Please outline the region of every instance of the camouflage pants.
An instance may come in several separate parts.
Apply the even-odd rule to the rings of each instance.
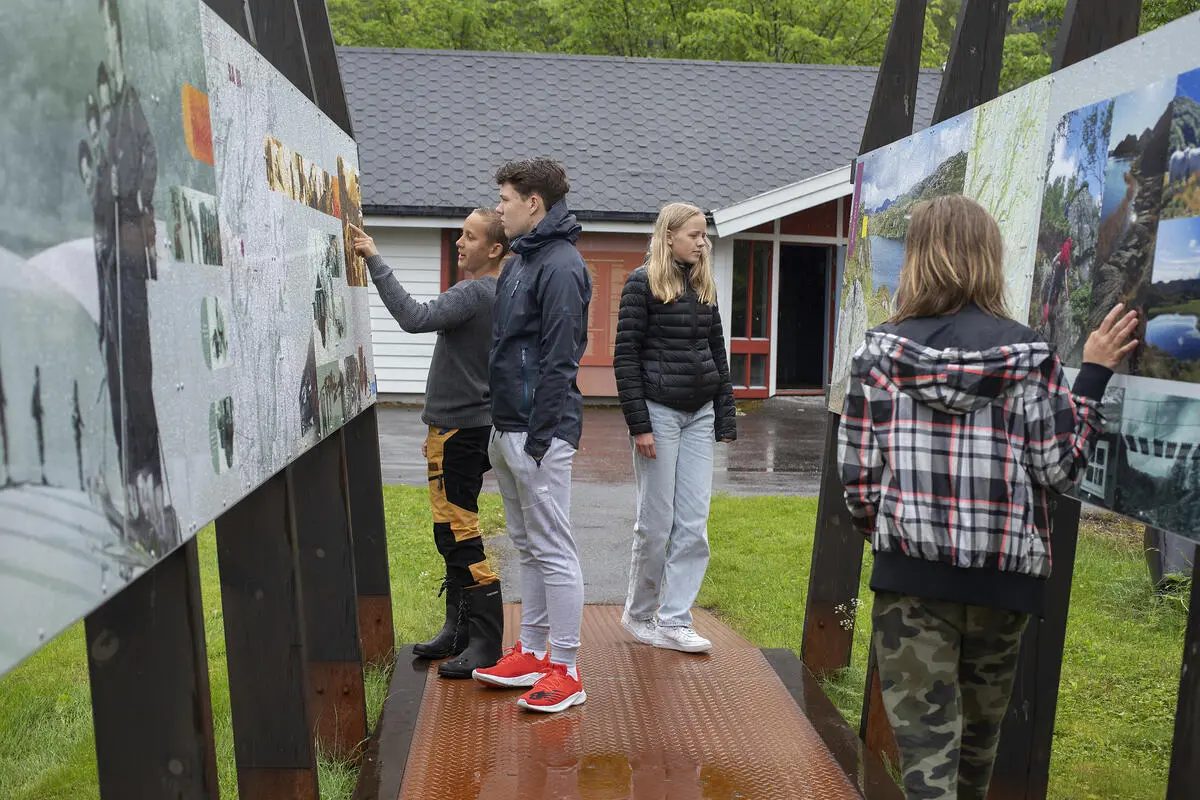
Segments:
[[[877,591],[873,608],[874,642],[884,705],[900,751],[904,788],[908,800],[939,798],[985,800],[1002,722],[1009,703],[1027,614]]]

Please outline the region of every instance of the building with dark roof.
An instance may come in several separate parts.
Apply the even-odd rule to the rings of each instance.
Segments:
[[[872,68],[531,54],[341,48],[338,57],[360,151],[364,214],[382,254],[414,296],[433,296],[456,280],[453,244],[463,217],[476,206],[496,204],[495,169],[509,159],[539,155],[553,156],[566,166],[572,187],[567,202],[585,226],[580,245],[594,282],[588,354],[581,365],[579,384],[587,395],[613,395],[611,362],[617,304],[625,276],[642,263],[652,222],[663,203],[678,200],[694,203],[710,214],[720,304],[725,310],[737,395],[745,397],[824,388],[832,347],[834,314],[849,217],[850,165],[857,151],[878,72]],[[423,389],[435,337],[403,334],[376,298],[372,311],[378,391],[386,395],[420,395]],[[929,123],[940,83],[938,72],[923,71],[915,100],[917,129]]]

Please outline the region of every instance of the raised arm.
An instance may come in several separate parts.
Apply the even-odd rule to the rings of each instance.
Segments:
[[[376,254],[367,258],[367,264],[376,287],[384,304],[403,330],[410,333],[419,333],[453,329],[460,326],[472,318],[479,311],[481,295],[479,286],[473,281],[460,282],[426,303],[417,301],[401,286],[390,267]]]

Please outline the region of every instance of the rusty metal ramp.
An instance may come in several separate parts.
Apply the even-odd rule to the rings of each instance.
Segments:
[[[559,714],[546,715],[523,711],[514,704],[520,692],[484,688],[473,681],[445,681],[429,670],[399,796],[408,800],[493,800],[554,798],[564,800],[773,800],[835,800],[860,796],[761,652],[710,614],[698,610],[695,628],[714,643],[712,654],[698,656],[657,649],[636,642],[620,627],[620,606],[585,606],[580,666],[588,703]],[[519,605],[506,607],[506,646],[519,628]]]

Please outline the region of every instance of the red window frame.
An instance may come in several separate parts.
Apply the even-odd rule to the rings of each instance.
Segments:
[[[736,260],[736,242],[744,242],[750,246],[750,255],[747,267],[746,305],[747,311],[744,329],[737,331],[733,330],[733,315],[731,307],[729,314],[730,336],[730,370],[736,398],[755,399],[768,398],[770,391],[771,367],[771,339],[773,332],[773,318],[771,303],[773,272],[774,242],[759,240],[735,240],[735,257],[734,270],[739,269]],[[752,311],[755,289],[753,265],[756,251],[762,249],[766,251],[766,298],[767,303],[765,337],[752,337],[753,315]],[[765,356],[764,386],[754,387],[750,386],[751,360],[754,355]],[[740,375],[733,373],[733,356],[737,354],[745,354],[745,363]]]

